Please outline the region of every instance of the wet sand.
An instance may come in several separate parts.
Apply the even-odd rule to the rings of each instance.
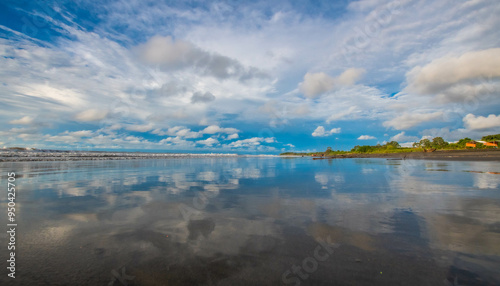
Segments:
[[[486,150],[439,150],[432,152],[423,152],[401,153],[375,154],[351,154],[339,155],[324,157],[313,157],[313,159],[329,159],[352,158],[383,158],[399,160],[400,159],[413,159],[436,160],[466,161],[500,161],[500,149],[488,149]]]
[[[1,173],[16,171],[16,185],[20,190],[16,201],[23,208],[19,223],[16,259],[17,285],[125,285],[117,277],[129,285],[416,285],[500,285],[500,199],[498,195],[500,176],[487,174],[500,165],[494,162],[466,162],[365,160],[338,160],[314,161],[309,158],[294,159],[222,158],[215,160],[208,158],[193,160],[152,160],[29,162],[0,164]],[[0,285],[12,285],[11,277],[1,275]],[[1,247],[0,256],[8,258],[7,247]]]

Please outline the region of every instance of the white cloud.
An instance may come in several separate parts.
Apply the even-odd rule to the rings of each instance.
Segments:
[[[376,139],[376,137],[369,135],[362,135],[357,138],[359,140],[371,140]]]
[[[182,126],[177,126],[169,128],[165,131],[160,129],[156,129],[151,132],[153,133],[162,136],[166,135],[171,136],[177,136],[183,138],[189,139],[198,138],[203,136],[203,134],[229,134],[227,140],[237,139],[239,136],[238,134],[239,130],[235,128],[223,128],[216,125],[211,125],[198,132]]]
[[[413,142],[419,141],[419,138],[415,136],[410,136],[406,135],[404,131],[392,136],[389,140],[389,141],[406,142],[412,141]]]
[[[328,131],[327,132],[323,126],[319,126],[313,131],[312,136],[315,137],[322,137],[329,136],[333,134],[339,133],[341,132],[341,128],[334,128]]]
[[[170,136],[177,136],[185,138],[197,138],[201,137],[201,134],[198,132],[191,131],[190,129],[186,128],[184,128],[176,130],[170,130],[176,128],[170,128],[168,131]]]
[[[332,90],[335,84],[335,79],[326,74],[322,72],[317,73],[306,73],[304,77],[304,81],[299,85],[299,89],[305,96],[310,98],[314,98],[327,91]]]
[[[172,136],[176,136],[190,139],[193,138],[198,138],[202,136],[203,135],[199,132],[192,131],[191,129],[181,126],[170,127],[167,131],[164,131],[160,129],[156,129],[151,132],[155,134],[162,136],[167,135]]]
[[[495,90],[499,90],[500,85],[492,86],[488,86],[490,79],[500,79],[500,47],[491,49],[467,52],[457,57],[449,56],[441,57],[422,67],[418,66],[407,73],[408,86],[408,90],[420,94],[439,95],[440,100],[453,101],[464,99],[465,96],[471,96],[471,94],[464,94],[459,91],[465,87],[474,87],[476,91],[482,91],[482,93]]]
[[[130,131],[141,132],[147,132],[153,129],[154,128],[154,124],[150,123],[147,124],[129,125],[125,127],[126,129]]]
[[[440,111],[437,111],[432,113],[412,113],[406,112],[401,115],[394,118],[394,119],[383,122],[383,127],[389,127],[393,128],[397,130],[403,130],[411,128],[425,122],[432,121],[437,121],[442,120],[444,112]]]
[[[463,119],[464,124],[466,128],[473,130],[489,129],[492,128],[500,127],[500,115],[496,115],[492,114],[486,117],[482,116],[476,116],[472,114],[467,114]]]
[[[105,110],[93,109],[89,109],[76,114],[74,118],[78,121],[88,122],[95,121],[103,120],[107,116],[108,112]]]
[[[196,143],[201,144],[207,146],[212,146],[220,143],[219,142],[217,139],[213,138],[209,137],[211,138],[208,138],[204,140],[200,140],[196,141]]]
[[[99,116],[85,116],[81,126],[72,122],[74,130],[100,128],[126,134],[125,128],[132,122],[138,125],[152,124],[163,131],[169,126],[189,126],[168,136],[200,137],[200,131],[194,127],[204,118],[201,129],[211,124],[251,129],[271,121],[274,127],[281,127],[292,122],[298,126],[317,126],[325,121],[348,120],[356,128],[365,128],[370,121],[370,131],[382,134],[384,130],[372,130],[382,120],[389,120],[385,125],[397,129],[416,127],[423,120],[403,117],[402,124],[390,120],[406,113],[423,114],[451,111],[449,103],[440,104],[420,94],[431,90],[449,101],[486,94],[499,94],[498,77],[485,77],[486,70],[481,66],[485,56],[473,53],[489,51],[493,63],[499,59],[490,49],[499,45],[500,6],[494,1],[481,0],[473,1],[396,1],[398,13],[385,13],[390,2],[365,0],[352,2],[341,18],[319,17],[309,13],[305,14],[293,4],[271,18],[257,5],[241,5],[241,13],[231,14],[232,4],[212,5],[187,9],[160,2],[145,6],[136,1],[126,4],[94,4],[90,7],[101,20],[93,30],[79,29],[82,18],[61,7],[75,25],[68,25],[49,18],[50,27],[67,36],[55,39],[57,44],[29,38],[29,36],[2,30],[6,36],[0,39],[0,76],[4,84],[0,92],[0,105],[12,106],[13,113],[6,107],[0,116],[3,125],[25,115],[31,116],[37,122],[48,122],[51,134],[59,134],[60,128],[79,111],[106,108],[109,113],[99,122]],[[486,115],[499,108],[500,98],[493,96],[462,112],[451,121],[435,123],[440,127],[462,126],[464,115],[468,113]],[[193,94],[208,91],[217,97],[216,104],[198,103]],[[306,71],[321,71],[325,75],[313,79],[309,87],[302,78]],[[365,67],[367,74],[363,85],[353,85],[361,74],[350,67]],[[270,101],[277,103],[271,114],[260,112],[257,108]],[[100,138],[112,146],[117,142],[127,140],[116,135]],[[309,96],[300,94],[296,86],[301,80]],[[467,70],[450,72],[454,62],[464,66]],[[19,133],[25,138],[39,139],[42,135]],[[405,82],[412,86],[394,96],[388,94],[398,93]],[[427,76],[438,71],[443,73],[443,79]],[[480,59],[477,64],[467,62],[467,57]],[[136,41],[144,41],[139,47],[130,49]],[[123,27],[119,36],[114,32],[117,26]],[[306,127],[298,127],[296,131],[307,133]],[[262,70],[270,77],[260,77]],[[10,145],[13,140],[1,138]],[[328,95],[319,96],[323,90]],[[119,130],[111,126],[123,126]],[[154,36],[160,34],[172,37]]]
[[[321,94],[331,90],[337,85],[341,86],[344,85],[352,85],[365,73],[364,69],[351,68],[344,71],[341,75],[336,78],[330,76],[323,72],[315,73],[307,73],[305,74],[303,82],[299,84],[299,90],[307,97],[312,98],[316,98]]]
[[[272,143],[276,142],[276,139],[273,137],[266,137],[265,139],[264,137],[264,142],[268,143]]]
[[[66,131],[65,134],[68,134],[75,137],[90,137],[94,135],[94,132],[90,130],[82,130],[80,131],[74,131],[72,132]]]
[[[137,60],[128,49],[108,38],[74,28],[66,26],[58,27],[73,38],[64,39],[56,46],[41,47],[29,42],[0,39],[1,53],[7,53],[0,60],[0,65],[9,65],[9,72],[0,69],[1,78],[7,85],[0,93],[0,103],[8,102],[16,109],[16,113],[4,114],[5,122],[19,122],[18,114],[29,114],[30,117],[52,125],[56,131],[59,124],[64,124],[70,118],[80,122],[99,122],[99,128],[109,129],[113,126],[128,126],[130,122],[135,122],[142,133],[151,122],[156,126],[162,126],[164,121],[174,125],[180,124],[196,124],[205,117],[205,122],[218,122],[220,114],[237,114],[242,117],[253,112],[272,85],[270,79],[261,77],[257,71],[230,60],[226,66],[225,57],[210,52],[210,72],[199,66],[195,66],[194,70],[186,65],[184,70],[165,68],[162,64],[160,69],[145,65]],[[191,98],[196,102],[212,100],[211,94],[222,94],[219,99],[221,104],[210,106],[210,113],[205,104],[191,104]],[[212,78],[218,73],[223,74],[226,67],[229,74],[234,72],[230,70],[236,66],[233,76],[226,78]],[[210,90],[210,94],[201,94],[201,98],[196,96],[196,90]],[[233,134],[237,129],[223,129],[225,134]],[[23,73],[23,80],[13,75]],[[175,82],[175,87],[170,88],[171,82]],[[190,133],[187,137],[198,137]],[[237,94],[238,98],[230,99]],[[164,86],[168,86],[167,94]]]
[[[204,134],[212,134],[221,133],[232,134],[240,132],[238,129],[234,128],[222,128],[216,125],[211,125],[202,130],[201,132]]]
[[[344,85],[352,85],[356,83],[365,73],[366,72],[364,69],[358,68],[352,68],[345,70],[337,79],[337,84]]]
[[[254,137],[252,138],[251,138],[235,141],[227,145],[230,147],[255,147],[259,145],[264,142],[267,143],[274,143],[276,138],[272,137]]]
[[[187,41],[183,40],[174,40],[169,36],[165,37],[156,35],[152,37],[145,43],[140,45],[136,48],[141,58],[147,63],[154,65],[161,65],[170,68],[193,68],[207,75],[220,79],[224,79],[233,77],[243,81],[254,78],[265,78],[267,75],[255,68],[246,68],[236,60],[219,54],[207,52]]]
[[[30,116],[25,116],[19,119],[9,121],[10,124],[14,124],[25,125],[31,124],[33,122],[33,118]]]
[[[239,137],[240,136],[236,133],[232,134],[227,137],[227,141],[228,140],[238,139]]]
[[[190,141],[188,141],[178,136],[174,137],[170,137],[163,139],[159,141],[159,145],[174,146],[178,146],[184,148],[194,147],[194,143]]]

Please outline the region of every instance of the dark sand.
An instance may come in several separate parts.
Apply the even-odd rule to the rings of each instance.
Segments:
[[[376,158],[399,159],[415,159],[438,160],[467,161],[500,161],[500,149],[472,149],[470,150],[437,150],[433,152],[423,152],[401,153],[375,154],[352,154],[338,155],[326,157],[313,157],[313,159],[327,159],[350,158]]]

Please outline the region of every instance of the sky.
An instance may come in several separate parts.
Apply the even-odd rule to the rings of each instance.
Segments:
[[[136,0],[82,1],[20,1],[2,0],[0,7],[0,146],[85,150],[145,150],[238,153],[278,153],[287,151],[306,152],[325,149],[348,150],[357,145],[373,145],[395,140],[406,147],[419,139],[440,136],[450,142],[466,137],[480,139],[483,135],[500,133],[500,5],[497,0],[437,0],[284,1],[140,1]]]

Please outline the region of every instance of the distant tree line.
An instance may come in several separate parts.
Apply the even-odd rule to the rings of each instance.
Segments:
[[[500,134],[495,134],[497,135],[491,135],[483,136],[481,140],[484,141],[500,141]]]
[[[358,145],[351,149],[352,154],[353,153],[365,153],[386,152],[388,151],[397,149],[401,147],[399,143],[395,141],[390,141],[383,145],[379,144],[372,146],[368,145],[364,145],[360,146]]]
[[[350,151],[334,150],[329,146],[326,151],[322,152],[304,153],[300,153],[288,152],[280,154],[282,155],[321,155],[328,156],[351,153],[385,153],[408,152],[413,152],[434,149],[466,149],[466,143],[474,141],[470,137],[463,138],[454,143],[447,142],[441,137],[436,137],[431,140],[426,138],[412,144],[412,148],[401,147],[399,143],[395,141],[391,141],[384,144],[383,145],[379,144],[373,146],[369,145],[355,145]],[[491,135],[483,136],[481,140],[484,141],[500,141],[500,133],[495,135]],[[486,146],[485,146],[479,142],[476,142],[476,148],[491,148]]]

